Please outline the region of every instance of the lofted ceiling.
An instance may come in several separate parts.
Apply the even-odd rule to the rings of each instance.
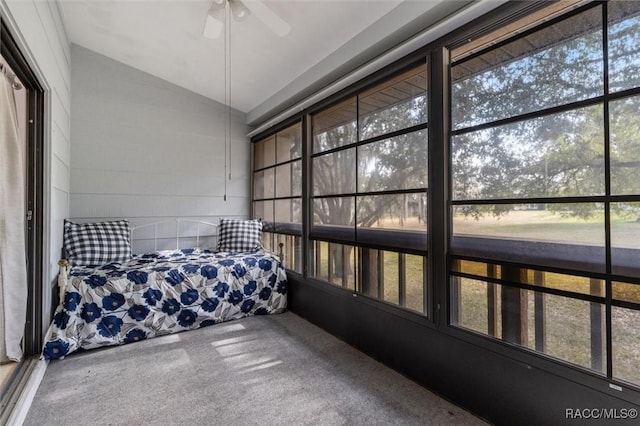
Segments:
[[[70,41],[76,44],[220,102],[225,101],[225,46],[223,38],[211,40],[203,37],[202,32],[211,0],[58,0]],[[357,41],[358,48],[367,49],[376,42],[375,31],[371,31],[387,15],[404,2],[403,0],[262,0],[262,2],[289,24],[291,29],[288,35],[280,38],[252,13],[242,21],[231,21],[230,61],[231,107],[249,113],[324,60],[346,43]],[[358,37],[366,30],[375,37]],[[441,1],[420,0],[424,3],[436,4]],[[244,0],[250,8],[252,0]],[[393,25],[402,26],[396,19]]]

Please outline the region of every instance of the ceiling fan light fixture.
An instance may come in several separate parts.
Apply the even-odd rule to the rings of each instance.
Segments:
[[[220,21],[224,21],[225,15],[225,7],[224,2],[220,5],[215,2],[214,2],[209,9],[208,14],[209,17],[220,20]]]
[[[265,24],[265,25],[279,37],[285,37],[290,33],[291,27],[279,16],[260,0],[254,0],[246,3],[241,0],[209,0],[212,2],[208,12],[203,31],[203,37],[211,39],[215,39],[221,36],[227,18],[226,13],[226,7],[228,2],[231,14],[235,21],[241,21],[246,18],[249,14],[252,14]]]
[[[229,3],[233,17],[238,21],[242,21],[250,14],[250,10],[240,1],[236,0],[229,0]]]

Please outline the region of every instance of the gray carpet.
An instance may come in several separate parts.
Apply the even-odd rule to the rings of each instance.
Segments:
[[[290,312],[279,315],[246,318],[205,328],[122,346],[90,351],[51,362],[25,421],[25,425],[171,425],[183,424],[206,425],[375,425],[484,424],[481,420],[437,396]]]

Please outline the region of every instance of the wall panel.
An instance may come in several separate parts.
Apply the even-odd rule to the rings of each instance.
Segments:
[[[231,157],[231,180],[227,180],[227,201],[224,200],[225,169],[224,164],[227,108],[216,102],[74,44],[70,52],[73,71],[72,86],[71,195],[71,217],[83,222],[124,217],[137,224],[177,217],[196,217],[215,222],[221,217],[247,217],[249,213],[249,146],[245,114],[234,110],[230,111]]]

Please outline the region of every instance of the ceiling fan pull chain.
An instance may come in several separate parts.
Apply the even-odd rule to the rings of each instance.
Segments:
[[[232,160],[231,151],[232,153],[231,130],[231,99],[232,95],[231,68],[232,64],[231,39],[231,15],[233,14],[234,10],[231,2],[229,0],[229,14],[227,18],[229,23],[229,28],[228,26],[229,34],[228,69],[229,80],[228,85],[228,97],[227,108],[228,114],[227,118],[228,122],[227,123],[229,135],[228,140],[228,161],[229,167],[228,180],[231,181]],[[239,10],[246,10],[242,4],[238,3],[243,7]],[[245,16],[243,11],[242,19]]]
[[[230,27],[230,6],[228,1],[225,1],[224,20],[224,48],[225,62],[224,75],[225,97],[226,112],[225,129],[224,154],[224,166],[225,174],[223,179],[224,181],[224,201],[227,201],[227,190],[228,188],[226,176],[228,173],[228,144],[230,134],[229,129],[229,90],[230,76],[228,71],[230,58],[230,45],[229,41]]]

